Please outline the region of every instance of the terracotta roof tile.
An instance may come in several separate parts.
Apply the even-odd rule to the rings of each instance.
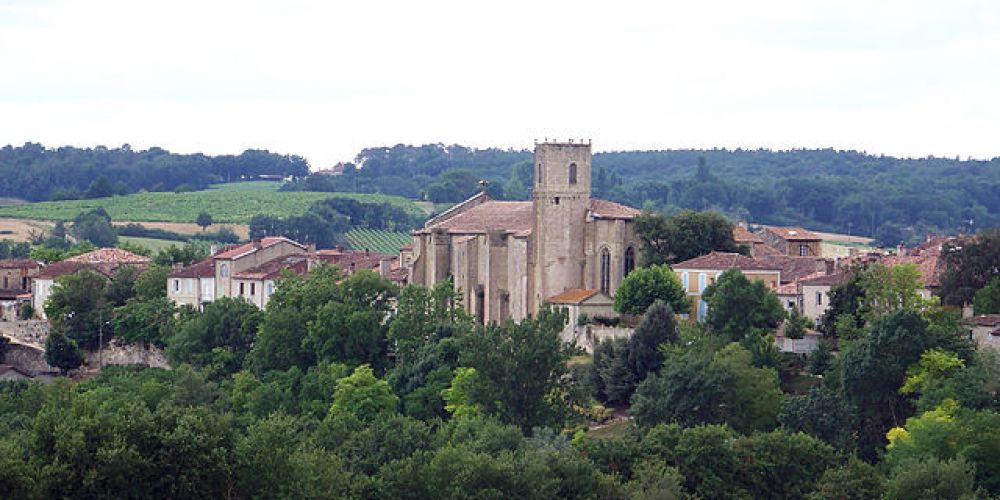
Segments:
[[[281,275],[284,270],[290,270],[295,274],[301,276],[305,275],[308,271],[308,258],[304,255],[290,255],[273,259],[253,268],[237,273],[232,277],[235,279],[252,279],[259,280],[274,279]]]
[[[798,284],[804,286],[832,286],[846,283],[850,279],[850,274],[846,272],[839,273],[806,278],[798,281]]]
[[[765,264],[754,259],[737,253],[719,252],[712,252],[712,253],[691,259],[674,265],[673,269],[708,269],[710,270],[721,269],[721,270],[734,268],[742,270],[779,271],[781,267]]]
[[[786,240],[793,241],[821,241],[822,239],[817,235],[799,227],[784,227],[768,226],[764,229]]]
[[[755,255],[754,258],[760,262],[766,265],[774,266],[781,270],[781,279],[782,283],[795,282],[807,277],[814,275],[820,272],[824,274],[827,267],[825,259],[814,257],[798,257],[779,254],[774,256]]]
[[[168,276],[171,278],[205,278],[214,277],[215,273],[215,267],[214,260],[210,257],[173,271]]]
[[[752,250],[755,258],[769,257],[774,256],[786,256],[782,252],[768,245],[764,244],[760,244],[758,245],[754,245]]]
[[[975,316],[968,318],[968,322],[980,326],[991,327],[1000,326],[1000,314],[990,314],[988,315],[981,315]]]
[[[920,255],[908,255],[904,256],[894,255],[885,256],[882,260],[883,265],[890,267],[901,264],[914,264],[919,268],[923,281],[924,286],[929,287],[935,287],[940,285],[940,278],[943,271],[943,266],[939,266],[940,258],[938,253],[928,253]]]
[[[307,248],[299,243],[284,237],[266,237],[254,242],[248,243],[233,247],[215,254],[213,258],[222,259],[231,259],[240,257],[255,252],[255,244],[259,243],[261,248],[268,248],[279,243],[286,242],[304,249]]]
[[[115,248],[101,248],[90,252],[66,259],[64,261],[71,262],[98,264],[104,263],[123,264],[148,264],[151,258],[135,254],[126,250]]]
[[[733,236],[736,243],[751,243],[749,244],[758,243],[764,243],[763,239],[739,225],[735,225],[733,229]]]
[[[485,233],[490,229],[497,229],[512,233],[531,229],[533,222],[533,202],[515,201],[490,201],[484,202],[452,216],[440,222],[429,224],[416,232],[425,234],[437,229],[443,229],[450,233],[465,234],[474,234]]]
[[[6,259],[4,260],[0,260],[0,269],[12,269],[39,268],[43,265],[37,261],[29,259]]]
[[[599,291],[595,289],[570,289],[548,298],[546,302],[558,304],[578,304],[596,295]]]
[[[630,207],[611,201],[596,199],[590,199],[590,206],[593,216],[597,218],[608,219],[632,219],[641,214],[641,210]]]

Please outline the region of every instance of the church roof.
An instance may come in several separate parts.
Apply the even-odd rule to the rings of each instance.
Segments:
[[[590,199],[590,206],[592,213],[595,218],[612,219],[632,219],[642,213],[640,210],[611,201],[596,199]]]
[[[529,201],[500,201],[490,200],[471,207],[444,220],[438,221],[433,221],[417,232],[427,233],[437,229],[443,229],[450,233],[468,234],[485,233],[490,229],[514,233],[531,230],[533,222],[533,204]]]

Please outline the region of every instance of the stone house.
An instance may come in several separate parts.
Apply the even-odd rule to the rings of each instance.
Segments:
[[[784,255],[800,257],[822,257],[822,239],[817,235],[799,227],[781,227],[767,226],[759,235],[767,245]]]
[[[45,319],[44,304],[50,295],[56,279],[62,276],[74,273],[85,267],[90,268],[110,278],[123,267],[133,267],[142,272],[149,266],[150,258],[116,248],[102,248],[84,254],[45,266],[39,273],[32,282],[32,305],[37,316]]]
[[[829,293],[832,287],[846,283],[850,276],[846,271],[834,274],[817,276],[800,280],[798,284],[801,312],[803,316],[811,319],[818,324],[821,317],[829,307],[830,299]]]
[[[639,210],[612,202],[591,198],[591,147],[589,143],[548,142],[536,144],[534,156],[534,178],[531,201],[497,201],[482,192],[462,202],[427,222],[424,227],[413,232],[412,248],[401,250],[401,262],[406,263],[410,282],[429,287],[450,277],[462,295],[465,308],[481,323],[522,319],[537,312],[544,303],[566,291],[579,289],[596,290],[610,299],[626,274],[635,269],[639,241],[634,232],[633,219],[640,214]]]
[[[781,280],[781,272],[779,267],[768,265],[746,256],[737,253],[721,252],[712,252],[708,254],[675,264],[673,270],[681,281],[683,287],[691,301],[697,320],[704,320],[708,309],[707,304],[701,297],[703,291],[717,280],[718,276],[728,269],[738,269],[750,280],[762,281],[771,290],[777,293]]]
[[[1000,314],[974,316],[965,320],[967,324],[971,326],[971,335],[976,344],[979,349],[989,348],[1000,354]]]
[[[176,269],[169,273],[166,284],[168,297],[177,305],[187,305],[198,308],[221,297],[240,298],[249,302],[262,309],[266,307],[276,288],[279,279],[286,271],[303,277],[317,264],[337,265],[346,276],[362,269],[378,271],[389,280],[398,274],[397,260],[389,256],[365,251],[352,251],[341,248],[316,251],[289,239],[281,237],[267,237],[260,240],[240,245],[230,245],[214,255],[185,267]]]

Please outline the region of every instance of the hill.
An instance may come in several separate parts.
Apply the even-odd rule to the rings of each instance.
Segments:
[[[97,199],[42,202],[0,208],[0,216],[40,220],[70,220],[81,212],[102,206],[115,221],[162,222],[193,222],[202,211],[211,214],[215,222],[245,224],[255,215],[262,214],[277,217],[284,217],[303,214],[315,201],[331,198],[345,198],[368,203],[388,203],[417,216],[426,216],[425,212],[412,201],[401,197],[375,194],[307,192],[279,192],[277,183],[265,182],[246,182],[213,186],[207,190],[181,193],[163,192],[148,192]]]

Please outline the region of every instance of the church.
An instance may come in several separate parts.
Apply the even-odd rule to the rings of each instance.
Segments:
[[[413,232],[413,243],[402,250],[402,261],[408,268],[410,282],[429,287],[450,277],[462,295],[466,309],[481,323],[519,320],[534,314],[552,298],[574,292],[582,296],[612,298],[621,281],[636,265],[639,243],[634,230],[634,219],[641,211],[613,202],[591,198],[591,144],[579,142],[547,142],[535,144],[532,195],[530,201],[498,201],[482,191],[431,219],[421,228]]]

